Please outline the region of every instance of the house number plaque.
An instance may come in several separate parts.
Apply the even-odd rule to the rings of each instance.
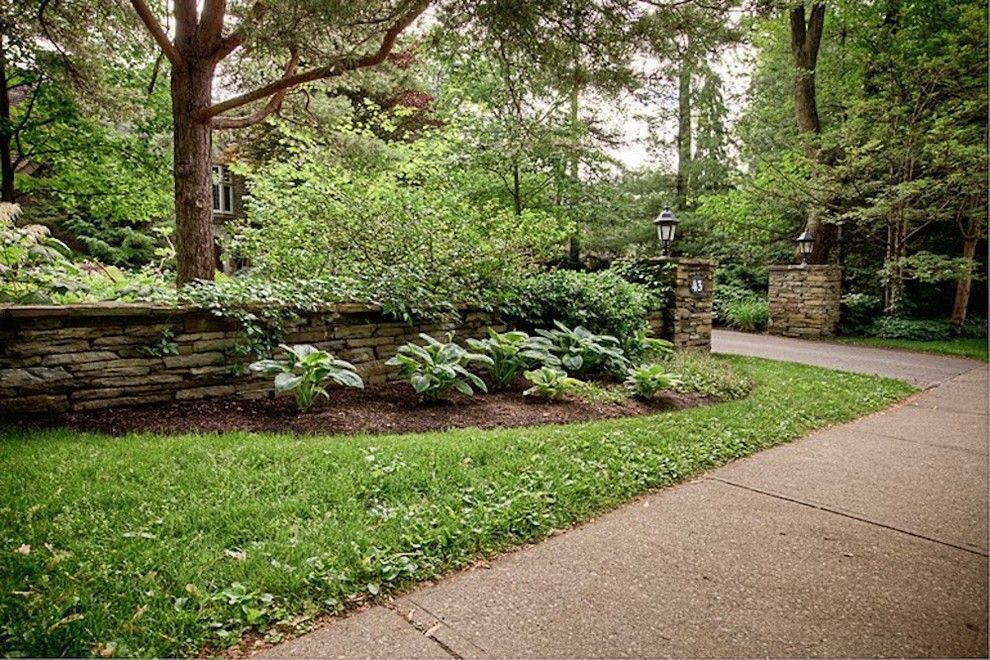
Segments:
[[[692,277],[690,281],[689,288],[691,293],[698,296],[702,295],[705,291],[704,277]]]

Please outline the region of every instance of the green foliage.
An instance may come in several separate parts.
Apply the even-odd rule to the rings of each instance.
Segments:
[[[441,342],[428,335],[421,333],[420,337],[427,343],[424,347],[410,342],[400,347],[397,355],[385,363],[391,366],[398,366],[400,375],[408,379],[417,394],[421,395],[425,401],[435,401],[452,389],[471,397],[474,393],[472,386],[484,392],[488,391],[484,382],[475,374],[466,369],[466,365],[477,364],[493,367],[494,363],[488,356],[467,351],[452,341],[452,334],[448,335],[446,342]]]
[[[880,314],[882,310],[882,301],[878,296],[862,293],[852,293],[842,296],[840,310],[841,329],[843,333],[852,334],[866,331]]]
[[[599,515],[647,492],[691,478],[713,467],[888,406],[915,390],[902,382],[751,358],[723,358],[719,361],[758,380],[760,387],[746,400],[642,417],[519,429],[467,429],[411,435],[332,437],[255,433],[102,436],[71,430],[0,429],[0,538],[0,646],[7,655],[27,657],[84,657],[113,649],[116,655],[145,657],[219,655],[248,629],[273,642],[286,633],[305,632],[305,620],[408,590],[418,582],[434,579]]]
[[[674,274],[677,266],[671,261],[661,265],[655,260],[639,260],[621,259],[613,262],[608,269],[629,282],[645,286],[651,291],[654,297],[653,303],[658,308],[663,308],[667,306],[673,301],[674,291]]]
[[[679,351],[664,365],[677,375],[680,383],[674,388],[684,393],[694,392],[721,401],[737,399],[747,396],[755,386],[754,380],[734,367],[732,362],[710,354],[691,351]]]
[[[616,273],[607,271],[592,273],[561,270],[531,276],[520,285],[517,296],[508,306],[508,314],[533,327],[548,327],[557,321],[569,326],[582,326],[594,333],[611,335],[625,343],[646,327],[648,314],[658,308],[655,298],[645,286],[628,282]]]
[[[141,352],[146,355],[154,357],[159,357],[174,356],[179,354],[179,349],[178,345],[174,340],[174,333],[172,329],[166,328],[161,334],[157,342],[148,346],[142,347]]]
[[[605,371],[620,373],[629,366],[629,360],[625,355],[617,338],[610,335],[597,335],[581,325],[571,329],[558,321],[554,321],[555,329],[538,329],[537,333],[548,340],[551,345],[550,350],[558,357],[563,368],[573,374],[581,374]]]
[[[50,303],[52,294],[71,291],[77,286],[74,278],[79,270],[69,258],[70,251],[64,243],[53,238],[46,227],[38,225],[19,227],[14,223],[20,211],[16,205],[4,203],[0,205],[0,302],[27,303]]]
[[[883,316],[875,320],[867,330],[866,334],[877,337],[891,339],[901,339],[927,341],[946,339],[952,336],[952,328],[948,320],[938,319],[918,319],[889,316]]]
[[[671,341],[650,336],[644,331],[639,331],[631,341],[627,342],[623,350],[632,362],[638,364],[665,359],[674,354],[674,345]]]
[[[332,149],[305,136],[288,134],[284,139],[287,157],[262,166],[249,173],[251,196],[247,201],[248,219],[231,226],[230,253],[248,259],[257,275],[275,281],[346,279],[358,289],[361,298],[381,303],[386,312],[406,321],[433,313],[452,312],[458,302],[490,306],[500,303],[509,287],[543,251],[560,242],[562,235],[552,218],[536,212],[518,215],[492,204],[479,204],[466,197],[458,184],[460,143],[452,130],[436,130],[414,142],[379,145],[383,152],[376,167],[353,165]],[[342,125],[344,138],[359,129]]]
[[[521,331],[512,331],[500,334],[489,327],[487,338],[479,340],[472,338],[467,339],[466,344],[479,354],[488,356],[493,363],[487,369],[494,390],[501,390],[507,388],[528,369],[536,365],[559,366],[560,360],[551,353],[551,343],[544,337],[532,337]]]
[[[531,383],[531,387],[524,391],[524,395],[548,401],[557,399],[581,386],[582,381],[568,376],[566,372],[555,367],[544,366],[524,373],[525,378]]]
[[[725,310],[727,324],[732,327],[751,332],[765,328],[769,319],[769,304],[766,298],[761,299],[754,296],[728,303]]]
[[[657,392],[678,387],[683,385],[678,375],[668,371],[668,365],[664,363],[654,363],[631,368],[627,372],[627,377],[624,382],[625,386],[638,398],[646,400],[652,399]]]
[[[261,375],[274,375],[274,389],[276,393],[294,392],[298,410],[308,410],[313,404],[318,394],[330,399],[326,387],[328,383],[363,389],[364,383],[352,364],[346,361],[337,359],[328,352],[317,349],[311,345],[305,344],[290,346],[281,343],[280,347],[287,358],[283,360],[261,360],[250,364],[250,370]]]

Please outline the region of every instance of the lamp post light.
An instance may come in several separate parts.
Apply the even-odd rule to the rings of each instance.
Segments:
[[[813,252],[815,240],[814,235],[805,229],[796,240],[802,260],[802,265],[807,265],[807,257]]]
[[[669,207],[665,207],[654,221],[657,231],[658,237],[661,243],[663,251],[663,256],[670,257],[670,245],[674,238],[676,231],[676,227],[679,221]]]

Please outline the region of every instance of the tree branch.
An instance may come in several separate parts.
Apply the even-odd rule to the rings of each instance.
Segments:
[[[280,109],[285,97],[289,90],[287,88],[277,92],[271,96],[267,104],[254,112],[238,117],[225,117],[221,116],[213,117],[210,121],[210,127],[218,129],[225,129],[244,128],[257,123]],[[293,49],[283,77],[293,75],[299,60],[298,50]]]
[[[248,13],[248,17],[229,35],[225,38],[222,38],[213,52],[214,61],[219,62],[225,58],[244,43],[250,25],[257,22],[264,14],[266,8],[264,4],[259,0],[251,8]]]
[[[207,121],[225,112],[245,105],[254,101],[269,97],[276,93],[304,83],[340,76],[346,72],[376,65],[384,61],[393,48],[397,38],[430,4],[432,0],[416,0],[408,12],[400,17],[386,32],[378,49],[374,52],[360,57],[313,69],[299,74],[287,75],[260,88],[214,105],[204,111],[198,120]]]
[[[130,0],[132,6],[145,26],[170,62],[174,65],[179,65],[181,61],[181,57],[176,47],[170,40],[162,27],[144,0]]]
[[[197,31],[197,38],[200,44],[211,50],[215,49],[215,44],[219,43],[221,39],[224,19],[226,12],[226,0],[206,0],[201,14],[200,21]]]

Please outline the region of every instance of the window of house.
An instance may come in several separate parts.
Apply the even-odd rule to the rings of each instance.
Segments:
[[[234,210],[233,203],[234,196],[232,175],[230,171],[226,166],[220,165],[214,165],[212,168],[213,180],[212,191],[213,209],[214,213],[225,214],[232,214]]]

